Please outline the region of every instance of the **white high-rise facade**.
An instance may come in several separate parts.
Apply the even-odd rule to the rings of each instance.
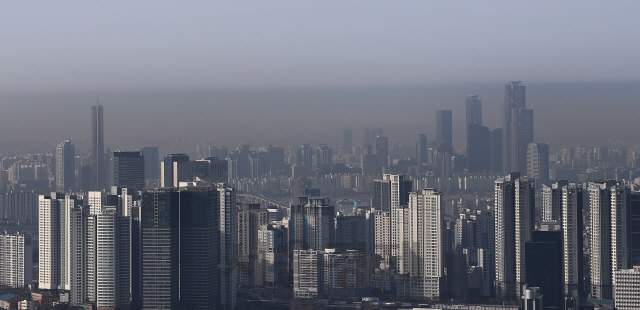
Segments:
[[[614,292],[615,307],[619,310],[635,310],[640,309],[640,291],[640,267],[635,266],[633,269],[623,269],[615,271],[616,284]]]
[[[583,274],[583,266],[582,262],[583,258],[583,233],[582,213],[583,203],[583,194],[582,185],[573,183],[565,184],[560,188],[561,192],[563,243],[564,255],[563,259],[564,265],[564,276],[565,294],[569,296],[580,297],[583,290],[582,276]]]
[[[531,240],[532,231],[535,227],[535,183],[525,177],[520,177],[520,173],[516,172],[499,179],[495,183],[495,275],[495,282],[494,287],[496,296],[504,298],[517,298],[520,293],[520,287],[526,283],[525,256],[525,243]]]
[[[630,227],[627,227],[629,215],[630,197],[630,189],[623,185],[619,184],[614,180],[599,181],[589,182],[588,190],[590,201],[590,212],[591,216],[590,225],[590,269],[591,283],[589,295],[595,299],[613,299],[613,287],[615,283],[614,272],[621,269],[629,269],[631,262],[628,240]]]
[[[33,279],[32,246],[32,241],[31,236],[20,233],[5,233],[0,235],[0,285],[5,285],[16,288],[21,288],[31,284]]]
[[[58,199],[63,197],[54,193],[53,196],[39,195],[39,277],[38,281],[40,289],[48,289],[46,290],[58,289],[60,284],[60,258],[59,254],[60,250],[60,211],[61,207]]]
[[[417,193],[410,193],[409,200],[410,226],[405,228],[411,239],[411,247],[410,251],[411,255],[409,260],[410,268],[409,278],[411,282],[410,296],[412,300],[439,299],[443,286],[444,264],[442,236],[443,232],[443,205],[442,194],[434,189],[424,189]]]

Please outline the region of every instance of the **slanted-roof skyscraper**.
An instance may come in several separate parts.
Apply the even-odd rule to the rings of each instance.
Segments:
[[[91,139],[92,143],[91,154],[92,159],[91,164],[92,169],[91,190],[101,190],[105,188],[106,176],[104,154],[104,137],[103,110],[103,106],[98,103],[91,107]]]
[[[526,108],[525,93],[526,87],[522,85],[521,81],[512,81],[505,85],[504,119],[503,142],[503,173],[517,172],[526,173],[526,168],[527,150],[528,144],[533,142],[533,110]]]

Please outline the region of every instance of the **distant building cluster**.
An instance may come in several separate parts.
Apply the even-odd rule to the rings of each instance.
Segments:
[[[392,143],[380,127],[364,129],[362,144],[354,142],[352,129],[343,130],[343,144],[307,143],[293,147],[239,145],[235,150],[203,143],[190,153],[160,153],[156,146],[116,152],[104,147],[104,106],[97,104],[91,108],[91,150],[78,153],[70,140],[59,143],[52,154],[3,154],[0,166],[0,285],[9,289],[0,288],[0,307],[25,309],[62,304],[94,309],[247,309],[261,305],[268,307],[418,307],[448,309],[589,309],[614,306],[618,309],[640,309],[640,190],[640,153],[631,147],[571,146],[556,148],[534,139],[533,110],[526,104],[525,87],[519,80],[506,83],[502,124],[492,129],[483,125],[481,100],[476,94],[466,97],[466,142],[461,150],[453,142],[453,111],[435,110],[436,137],[429,141],[426,134],[418,134],[415,145]]]

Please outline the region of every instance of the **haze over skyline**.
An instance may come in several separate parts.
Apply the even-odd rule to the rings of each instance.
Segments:
[[[640,140],[634,115],[638,114],[640,51],[636,2],[588,3],[490,1],[450,3],[410,1],[400,3],[352,1],[244,3],[232,2],[155,2],[153,6],[131,2],[100,3],[68,1],[53,3],[6,3],[0,15],[3,64],[0,80],[0,135],[0,150],[50,150],[69,137],[80,151],[89,149],[89,108],[98,98],[105,107],[105,147],[129,151],[147,145],[159,145],[162,152],[188,151],[210,139],[212,144],[233,147],[242,143],[288,145],[303,143],[340,143],[342,128],[352,128],[354,144],[361,143],[363,128],[382,127],[392,143],[414,143],[421,132],[435,138],[435,110],[453,109],[454,148],[464,148],[464,97],[477,93],[482,101],[485,125],[492,129],[502,126],[503,83],[520,79],[527,87],[527,103],[535,112],[535,141],[548,141],[553,148],[565,143],[596,145],[616,141],[623,143]]]

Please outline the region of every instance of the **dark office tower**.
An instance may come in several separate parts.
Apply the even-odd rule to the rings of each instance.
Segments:
[[[482,126],[482,112],[481,101],[478,97],[478,95],[471,95],[466,98],[466,124],[473,124]]]
[[[142,226],[142,297],[143,309],[178,309],[180,288],[180,255],[179,251],[180,223],[180,200],[179,193],[171,188],[149,190],[143,193],[141,210]],[[199,217],[204,221],[209,220],[204,216]]]
[[[131,249],[131,308],[133,310],[142,309],[142,237],[141,214],[141,206],[133,206],[131,209],[131,235],[130,239]]]
[[[419,137],[417,148],[417,152],[416,156],[418,160],[418,163],[420,166],[425,165],[429,163],[428,156],[428,147],[429,149],[427,137],[425,134],[420,134]]]
[[[531,234],[531,241],[526,242],[525,249],[526,256],[525,260],[527,285],[531,287],[539,287],[542,294],[542,301],[545,307],[551,309],[561,309],[564,303],[563,274],[563,239],[561,231],[533,231]]]
[[[91,107],[91,126],[92,124],[91,133],[92,147],[91,151],[92,161],[92,175],[91,190],[101,190],[106,188],[106,165],[104,157],[104,140],[103,107],[99,103]]]
[[[160,177],[160,167],[158,147],[143,147],[141,150],[145,159],[145,180],[157,181]]]
[[[495,283],[494,287],[497,297],[509,299],[519,297],[520,287],[526,283],[525,256],[525,243],[531,240],[531,233],[535,226],[535,183],[525,177],[520,177],[519,173],[515,172],[495,181]]]
[[[112,186],[125,187],[140,190],[144,189],[145,185],[145,159],[142,152],[122,152],[118,151],[113,152],[112,165]]]
[[[161,187],[171,187],[178,186],[178,184],[174,184],[174,163],[178,162],[189,161],[189,156],[185,154],[169,154],[164,158],[163,163],[161,169]]]
[[[221,187],[189,187],[180,189],[179,196],[179,205],[180,227],[179,232],[180,302],[184,308],[193,309],[234,309],[236,300],[236,278],[237,274],[235,264],[237,240],[237,219],[235,193],[234,189]]]
[[[370,224],[365,215],[340,215],[336,217],[336,240],[335,247],[344,251],[349,250],[357,250],[361,253],[369,253],[370,247],[369,242]]]
[[[373,144],[372,141],[371,129],[367,128],[365,129],[364,130],[364,137],[363,146],[371,145]]]
[[[383,172],[383,168],[387,167],[389,166],[388,161],[388,137],[378,136],[376,138],[376,144],[375,149],[376,147],[377,167],[377,173],[379,174]]]
[[[320,144],[318,149],[317,152],[317,168],[321,168],[326,165],[331,166],[333,157],[333,152],[332,148],[325,144]]]
[[[630,215],[631,227],[631,258],[633,266],[640,266],[640,192],[632,192],[630,198],[631,208],[630,206],[631,217]]]
[[[500,173],[503,171],[503,129],[501,128],[496,128],[491,133],[490,150],[491,148],[491,169],[493,172]]]
[[[352,154],[352,130],[350,129],[346,129],[344,130],[343,141],[343,152],[346,154]]]
[[[533,142],[533,111],[526,108],[525,93],[525,88],[520,81],[513,81],[505,85],[504,119],[503,144],[503,171],[507,173],[518,171],[524,173],[526,169],[527,150],[528,144]]]
[[[590,243],[590,273],[591,283],[589,295],[595,299],[604,299],[609,300],[613,299],[613,285],[614,281],[613,274],[617,270],[630,268],[631,259],[630,241],[631,231],[629,225],[631,213],[629,209],[631,197],[629,188],[613,180],[589,182],[588,190],[590,205],[590,229],[591,235],[589,239]]]
[[[313,167],[313,161],[314,151],[313,147],[310,146],[310,144],[305,144],[301,146],[302,147],[298,150],[297,157],[297,163],[306,166],[310,171]]]
[[[56,151],[56,187],[58,192],[63,192],[75,189],[75,155],[74,146],[69,140],[65,140],[65,142],[58,144]]]
[[[547,184],[549,180],[549,145],[545,143],[531,143],[528,145],[527,156],[527,175],[535,179],[538,185]]]
[[[452,110],[441,110],[436,112],[436,142],[438,146],[438,151],[442,153],[453,153],[452,134]]]
[[[491,133],[487,127],[471,123],[467,123],[467,147],[466,151],[467,169],[470,172],[476,172],[487,171],[491,169]]]
[[[86,192],[90,191],[91,187],[91,165],[86,164],[88,165],[82,165],[79,170],[79,189],[84,192]]]

